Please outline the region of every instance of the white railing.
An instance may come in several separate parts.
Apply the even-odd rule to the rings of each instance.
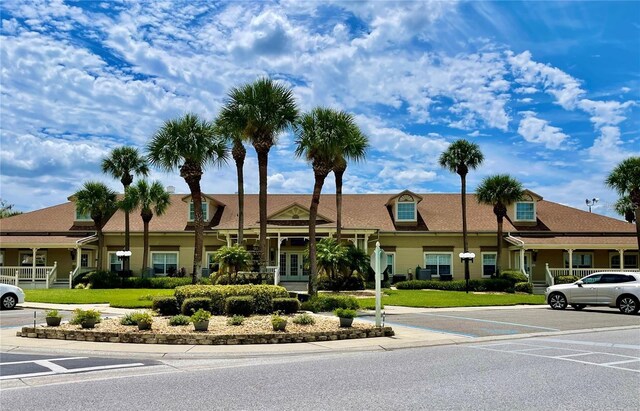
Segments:
[[[640,270],[636,268],[618,269],[620,268],[603,268],[572,268],[572,275],[569,268],[549,268],[548,270],[553,277],[573,275],[581,278],[585,276],[599,272],[607,271],[628,272],[636,273],[640,272]]]
[[[272,274],[273,274],[274,280],[274,285],[278,285],[280,281],[279,274],[279,267],[277,266],[267,266],[266,269],[267,273]]]
[[[79,267],[81,266],[77,267],[69,273],[69,288],[73,288],[73,280],[80,275],[91,271],[94,271],[98,268],[94,267]]]
[[[545,268],[545,277],[547,286],[553,286],[555,282],[554,277],[554,276],[550,270],[548,263],[546,263]]]
[[[6,284],[18,286],[19,282],[19,276],[17,271],[13,276],[10,275],[0,274],[0,283],[2,284]]]
[[[52,283],[55,282],[57,275],[57,262],[56,260],[53,267],[46,277],[46,288],[49,288]]]
[[[24,281],[31,280],[32,282],[39,281],[46,281],[48,275],[55,266],[39,266],[35,267],[31,266],[5,266],[0,268],[0,276],[10,276],[12,277],[17,274],[20,281]]]

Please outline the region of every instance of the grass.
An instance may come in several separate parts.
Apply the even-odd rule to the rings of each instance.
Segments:
[[[25,299],[29,302],[68,304],[100,304],[109,303],[111,307],[128,308],[150,308],[152,303],[152,297],[162,295],[173,295],[174,289],[90,289],[86,290],[78,289],[25,289]]]
[[[382,304],[386,305],[416,307],[427,307],[431,308],[444,307],[498,306],[524,304],[545,304],[544,295],[514,294],[478,294],[453,291],[425,290],[394,290],[386,289],[383,291]],[[361,307],[371,309],[375,308],[375,298],[366,298],[362,299],[358,299]]]

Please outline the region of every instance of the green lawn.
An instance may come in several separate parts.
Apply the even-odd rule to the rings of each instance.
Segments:
[[[82,289],[25,289],[26,301],[31,302],[71,304],[76,304],[109,303],[112,307],[131,308],[142,308],[151,307],[152,300],[153,296],[164,295],[173,295],[174,289],[90,289],[86,290]]]
[[[480,306],[492,306],[526,304],[545,304],[544,295],[510,294],[477,294],[453,291],[425,290],[393,290],[385,289],[381,304],[386,305],[416,307],[457,307]],[[375,298],[366,298],[358,300],[362,308],[375,308]]]

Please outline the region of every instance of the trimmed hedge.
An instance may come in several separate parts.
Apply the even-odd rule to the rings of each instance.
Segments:
[[[188,298],[184,300],[181,306],[181,313],[184,315],[190,316],[200,309],[210,312],[211,308],[211,299],[204,297],[196,297],[192,298]]]
[[[351,309],[357,310],[359,308],[359,304],[356,298],[351,296],[318,295],[313,297],[308,301],[302,303],[302,309],[305,310],[315,312],[331,312],[338,308]]]
[[[466,284],[464,280],[440,281],[436,280],[413,280],[396,283],[396,289],[432,289],[448,291],[466,291]],[[513,283],[509,280],[499,278],[497,279],[473,279],[469,281],[469,291],[484,291],[513,292]]]
[[[558,276],[554,278],[554,284],[568,284],[573,283],[579,280],[580,278],[576,276],[570,275],[572,276],[569,275],[565,276]]]
[[[192,280],[190,277],[156,277],[148,278],[134,277],[124,278],[123,281],[122,288],[140,288],[163,289],[172,289],[181,286],[191,284]]]
[[[255,300],[254,305],[256,313],[263,314],[267,314],[272,312],[274,298],[286,298],[289,296],[288,292],[284,287],[272,285],[188,285],[175,288],[175,294],[179,304],[188,298],[199,297],[205,297],[211,299],[211,312],[216,315],[220,315],[224,313],[224,305],[226,298],[234,296],[252,296]]]
[[[297,298],[273,298],[273,312],[280,312],[286,314],[292,314],[298,312],[300,309],[300,303]]]
[[[152,308],[160,313],[160,315],[167,316],[171,316],[179,314],[180,310],[178,305],[177,300],[174,296],[155,296],[152,303]]]
[[[522,282],[528,282],[528,278],[526,275],[519,271],[511,270],[513,271],[502,271],[498,277],[498,278],[508,280],[512,282],[514,284]]]
[[[533,292],[533,286],[531,283],[527,282],[519,282],[514,285],[515,292],[522,292],[530,294],[534,293]]]
[[[229,316],[233,316],[237,315],[247,317],[254,313],[254,305],[255,299],[251,296],[234,296],[226,299],[225,302],[225,314]]]

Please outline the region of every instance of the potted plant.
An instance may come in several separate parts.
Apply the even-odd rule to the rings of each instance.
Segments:
[[[351,327],[353,322],[353,319],[357,316],[357,312],[355,311],[356,310],[339,308],[334,311],[335,315],[339,317],[340,321],[340,327]]]
[[[141,312],[143,313],[138,313],[135,318],[139,330],[150,330],[153,322],[153,319],[151,315],[147,312]]]
[[[208,331],[209,320],[211,316],[210,312],[204,310],[200,307],[190,318],[194,325],[195,331]]]
[[[61,322],[62,317],[59,313],[58,310],[53,309],[51,310],[46,311],[46,317],[45,317],[47,325],[48,326],[52,327],[59,326]]]
[[[74,316],[71,321],[71,324],[81,325],[81,327],[87,329],[94,328],[95,324],[101,322],[101,317],[99,312],[95,310],[89,310],[76,309],[74,312]]]
[[[276,314],[277,315],[273,315],[271,320],[273,329],[275,331],[285,331],[287,323],[287,319]]]

